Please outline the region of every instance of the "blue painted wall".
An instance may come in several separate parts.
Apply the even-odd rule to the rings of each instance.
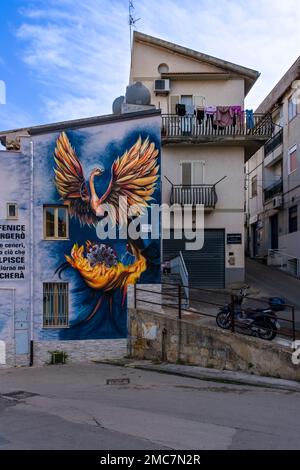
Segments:
[[[34,191],[35,209],[35,237],[37,241],[35,245],[35,272],[39,274],[39,279],[35,281],[35,330],[37,339],[110,339],[127,337],[127,302],[122,303],[122,293],[119,288],[110,296],[104,295],[102,291],[91,289],[77,271],[70,267],[63,271],[61,275],[61,280],[69,282],[70,288],[70,327],[66,329],[42,329],[42,309],[41,286],[42,282],[49,282],[58,281],[58,275],[53,274],[61,264],[65,262],[65,254],[70,255],[74,242],[84,246],[87,240],[100,243],[96,233],[95,227],[83,226],[73,217],[70,222],[70,241],[46,241],[42,239],[42,210],[44,204],[59,203],[60,198],[54,183],[54,164],[53,153],[59,133],[49,135],[34,138],[35,172],[35,187]],[[85,129],[65,131],[84,168],[85,175],[89,175],[92,169],[100,164],[105,170],[104,174],[96,180],[96,189],[99,196],[105,192],[111,177],[111,167],[116,158],[121,156],[135,144],[140,135],[143,141],[148,137],[160,150],[160,120],[155,118],[112,123]],[[140,282],[147,283],[160,282],[160,240],[149,241],[145,241],[148,261],[147,269],[140,278]],[[110,245],[115,251],[120,262],[126,253],[127,240],[106,240],[102,242]],[[154,201],[160,205],[160,180],[158,180],[156,189],[153,195]],[[91,320],[85,322],[97,304],[99,297],[102,297],[101,305]],[[158,155],[158,165],[160,159]]]
[[[87,241],[106,244],[112,247],[119,261],[124,261],[126,257],[134,263],[135,258],[126,255],[127,240],[99,240],[94,226],[83,225],[75,218],[70,219],[70,236],[68,240],[50,241],[44,240],[43,227],[43,205],[48,204],[61,204],[62,202],[54,181],[54,151],[61,132],[54,132],[22,139],[21,153],[12,158],[9,152],[4,152],[0,161],[2,186],[0,193],[1,207],[12,199],[20,205],[19,212],[20,219],[26,224],[26,277],[24,281],[0,281],[0,287],[7,286],[16,287],[16,311],[22,310],[30,311],[29,221],[30,195],[30,143],[33,142],[34,156],[34,226],[33,241],[34,279],[33,320],[34,340],[73,340],[125,338],[127,334],[127,301],[123,302],[123,292],[118,288],[108,296],[99,290],[89,287],[78,270],[69,265],[58,272],[58,268],[66,263],[65,255],[70,255],[74,244],[85,245]],[[101,165],[105,171],[101,177],[97,178],[96,189],[99,196],[103,195],[109,184],[112,164],[135,144],[140,135],[143,141],[148,137],[160,151],[160,116],[153,116],[146,118],[114,122],[78,129],[70,129],[65,132],[81,163],[87,178],[93,168]],[[70,301],[69,308],[69,328],[43,328],[43,282],[69,282]],[[147,268],[140,276],[139,283],[160,283],[160,240],[150,240],[139,241],[139,246],[147,260]],[[13,323],[4,314],[6,300],[0,293],[0,339],[9,338],[13,333]],[[153,196],[153,203],[161,204],[160,175]],[[90,320],[86,321],[101,297],[101,304]],[[160,152],[156,158],[160,166]],[[7,222],[4,218],[0,218],[0,223]]]

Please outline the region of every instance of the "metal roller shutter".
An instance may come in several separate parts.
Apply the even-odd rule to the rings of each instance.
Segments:
[[[203,250],[195,251],[185,251],[185,240],[174,240],[174,237],[169,240],[164,240],[163,251],[164,260],[170,259],[176,257],[179,251],[182,251],[186,266],[189,273],[189,282],[192,287],[215,288],[224,288],[225,284],[225,231],[221,229],[206,229]]]

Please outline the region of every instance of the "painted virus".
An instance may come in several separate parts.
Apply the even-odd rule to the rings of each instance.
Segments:
[[[94,267],[99,264],[103,264],[109,268],[117,265],[118,260],[115,252],[110,246],[102,244],[92,244],[87,247],[87,258],[91,266]]]

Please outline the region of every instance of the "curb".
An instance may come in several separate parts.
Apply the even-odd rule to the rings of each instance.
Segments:
[[[300,393],[300,382],[255,375],[251,375],[234,371],[223,371],[195,366],[175,365],[176,364],[163,363],[158,365],[150,362],[152,361],[140,361],[142,362],[121,360],[117,361],[93,361],[98,363],[125,367],[154,372],[183,377],[214,382],[256,387]]]

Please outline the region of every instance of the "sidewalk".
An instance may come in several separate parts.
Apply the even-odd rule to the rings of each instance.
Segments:
[[[229,371],[212,369],[195,366],[171,364],[167,363],[156,364],[151,361],[143,360],[138,361],[127,359],[121,359],[118,361],[98,361],[101,363],[138,369],[143,370],[153,371],[161,373],[174,375],[202,380],[228,384],[235,384],[282,390],[300,393],[300,382],[253,375],[234,371]]]

